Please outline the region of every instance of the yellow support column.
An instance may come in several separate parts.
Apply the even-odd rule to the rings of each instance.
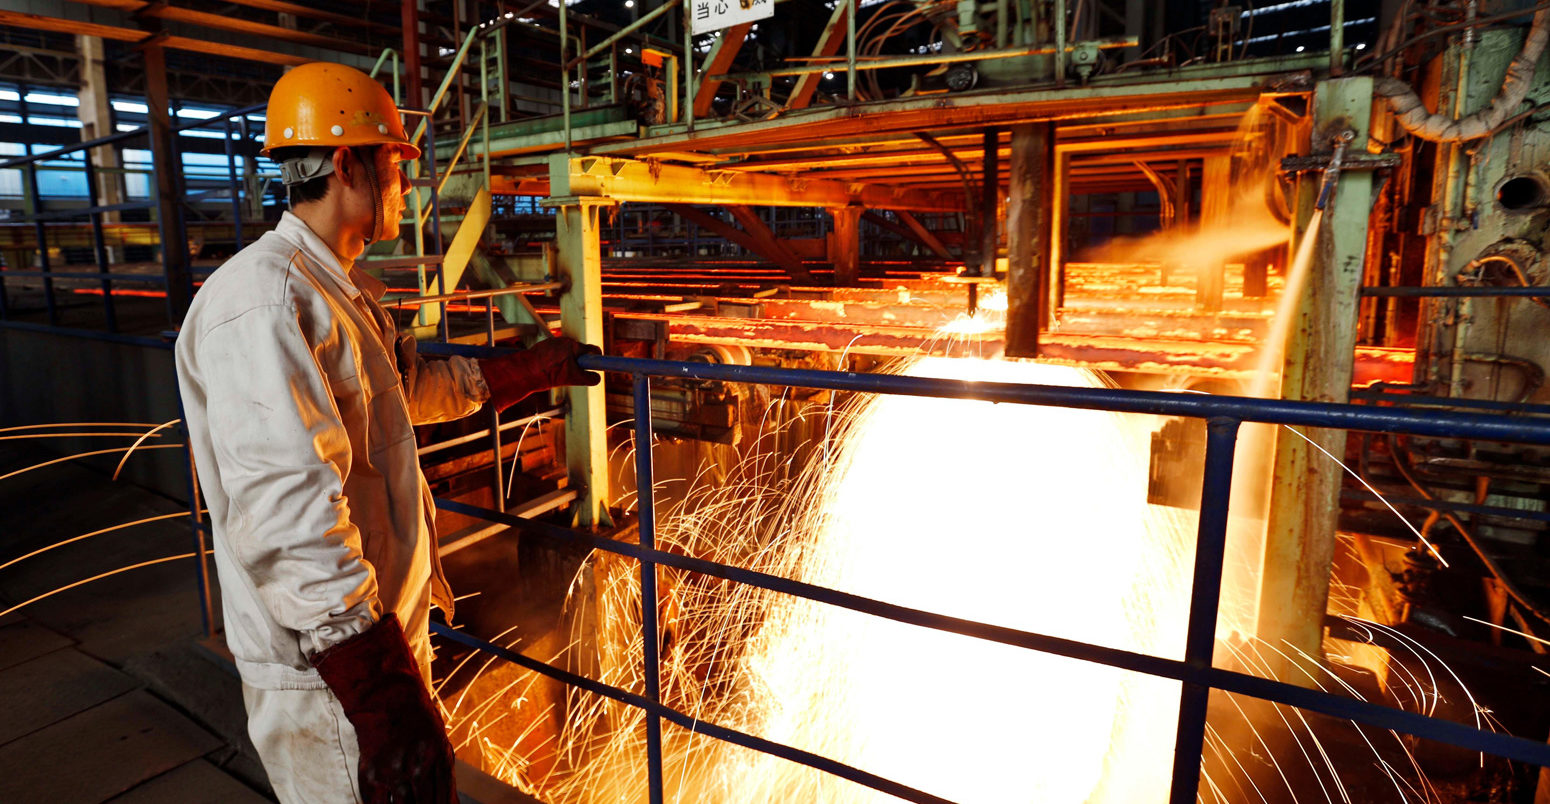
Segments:
[[[601,261],[599,231],[599,209],[612,203],[604,199],[568,197],[551,199],[556,209],[556,279],[570,283],[561,298],[561,322],[564,335],[601,347],[603,343],[603,309],[601,297]],[[565,434],[567,464],[570,483],[579,493],[574,523],[583,527],[610,526],[612,522],[607,509],[610,493],[607,464],[605,401],[604,386],[570,387]]]

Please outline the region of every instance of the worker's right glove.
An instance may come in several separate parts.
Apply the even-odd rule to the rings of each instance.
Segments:
[[[496,358],[478,361],[490,393],[490,402],[499,413],[532,393],[560,386],[574,385],[593,386],[601,382],[601,375],[581,368],[576,359],[584,355],[602,353],[597,347],[567,337],[549,337],[525,350]]]
[[[458,801],[453,774],[455,758],[439,711],[430,696],[396,615],[390,612],[368,630],[315,655],[311,661],[341,705],[357,736],[360,754],[358,779],[365,804],[412,802],[420,804],[454,804]]]

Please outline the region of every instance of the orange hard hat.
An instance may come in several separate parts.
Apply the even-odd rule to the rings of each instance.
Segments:
[[[268,156],[273,149],[291,147],[317,147],[397,145],[404,159],[416,159],[422,151],[407,138],[400,110],[383,86],[360,70],[342,64],[315,62],[298,66],[282,76],[271,91],[266,112],[264,146],[260,154]]]

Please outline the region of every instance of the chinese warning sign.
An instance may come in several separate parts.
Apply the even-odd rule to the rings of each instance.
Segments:
[[[773,16],[774,0],[687,0],[690,4],[691,28],[694,34],[708,33],[739,24],[757,21]]]

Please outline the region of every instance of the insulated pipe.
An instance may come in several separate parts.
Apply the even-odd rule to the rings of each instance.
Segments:
[[[1444,114],[1428,112],[1417,93],[1404,81],[1387,77],[1376,78],[1374,84],[1375,94],[1388,102],[1398,123],[1408,132],[1422,139],[1440,142],[1457,142],[1475,139],[1490,134],[1510,117],[1526,98],[1538,62],[1550,37],[1550,10],[1537,12],[1519,54],[1509,66],[1500,91],[1487,107],[1469,116],[1455,120]]]

